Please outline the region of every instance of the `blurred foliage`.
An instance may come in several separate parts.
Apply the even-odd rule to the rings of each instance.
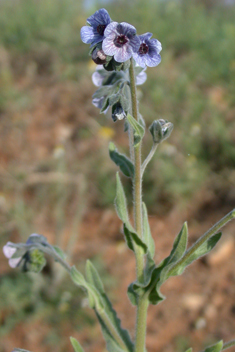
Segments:
[[[143,1],[127,2],[122,0],[108,3],[106,7],[115,20],[126,21],[136,26],[139,33],[150,31],[163,43],[162,62],[159,67],[148,69],[148,80],[141,90],[141,111],[149,125],[154,118],[164,118],[174,123],[175,129],[168,144],[162,144],[158,151],[158,155],[147,169],[146,181],[144,181],[146,201],[154,211],[165,211],[171,208],[175,203],[190,197],[204,184],[208,183],[212,173],[220,174],[225,170],[231,169],[235,162],[234,136],[235,88],[234,84],[235,64],[235,49],[234,45],[235,27],[234,20],[235,6],[226,6],[221,2],[186,1]],[[38,76],[55,77],[57,81],[76,81],[79,89],[83,89],[84,79],[89,80],[91,73],[86,68],[88,47],[81,42],[79,32],[87,17],[80,2],[72,0],[49,1],[43,0],[39,2],[30,0],[12,1],[3,0],[0,5],[0,46],[6,54],[5,63],[1,64],[0,105],[1,109],[20,98],[14,83],[18,75],[25,75],[31,68]],[[98,161],[90,158],[90,170],[97,170],[96,182],[98,191],[94,204],[101,206],[112,205],[114,180],[112,174],[113,168],[108,167],[107,172],[97,166]],[[88,111],[86,106],[91,103],[92,90],[84,102],[84,109]],[[144,153],[150,148],[149,135],[145,140]],[[97,3],[89,10],[89,14],[101,6]],[[100,117],[98,121],[103,125],[107,124],[106,119]],[[161,202],[166,203],[166,207],[161,207]],[[81,134],[76,137],[87,138]],[[99,161],[105,157],[100,154]],[[125,8],[125,18],[122,17]]]

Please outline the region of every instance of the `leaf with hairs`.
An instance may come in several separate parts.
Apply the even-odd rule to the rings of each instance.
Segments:
[[[117,148],[115,147],[114,143],[110,142],[109,147],[109,153],[110,157],[115,164],[120,167],[120,169],[125,176],[130,177],[132,178],[134,174],[134,166],[130,159],[125,155],[118,152]]]

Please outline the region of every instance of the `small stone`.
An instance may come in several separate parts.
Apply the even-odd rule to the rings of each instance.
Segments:
[[[212,319],[216,318],[217,312],[215,306],[211,304],[210,304],[206,307],[205,312],[205,317],[208,319],[212,320]]]
[[[189,294],[185,296],[184,296],[182,300],[182,303],[184,307],[190,310],[194,311],[198,310],[203,307],[205,300],[203,296],[198,294]]]

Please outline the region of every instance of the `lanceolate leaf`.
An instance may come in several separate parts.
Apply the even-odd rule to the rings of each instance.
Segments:
[[[103,294],[104,292],[104,287],[99,275],[96,269],[93,265],[89,260],[87,260],[86,265],[86,276],[88,283],[94,286],[99,292],[99,293]]]
[[[129,177],[133,177],[134,173],[134,166],[130,159],[123,154],[119,153],[117,149],[114,144],[115,143],[110,142],[109,147],[109,154],[111,159],[113,160],[116,165],[120,167],[120,169],[125,176]]]
[[[99,275],[96,269],[88,259],[86,266],[86,276],[89,284],[94,286],[99,293],[102,300],[103,308],[101,313],[97,308],[96,313],[98,317],[101,324],[103,333],[107,344],[107,349],[112,352],[115,351],[119,352],[120,351],[128,351],[133,352],[133,344],[130,338],[128,331],[124,329],[122,329],[120,319],[118,318],[116,313],[112,306],[110,301],[105,293],[103,285]],[[123,349],[115,338],[112,334],[113,329],[118,334],[126,347]],[[109,324],[106,323],[108,318]]]
[[[134,146],[137,146],[141,141],[144,135],[145,131],[144,127],[133,117],[129,114],[127,116],[128,123],[129,122],[132,127],[134,131]]]
[[[169,271],[169,276],[181,275],[186,267],[196,260],[202,256],[203,256],[212,250],[215,246],[221,237],[223,233],[217,233],[211,237],[200,246],[196,247],[192,246],[187,252],[180,262],[178,266],[176,264],[176,267]],[[194,249],[194,250],[191,249],[195,248]]]
[[[213,345],[206,348],[205,351],[206,352],[220,352],[222,350],[223,346],[223,340],[222,340],[217,343]]]
[[[74,352],[84,352],[83,348],[81,346],[77,340],[75,338],[71,337],[70,336],[70,340],[74,350]]]
[[[155,244],[151,234],[150,226],[149,225],[147,209],[145,203],[142,203],[143,215],[143,239],[145,243],[146,244],[151,257],[152,258],[153,258],[155,251]]]
[[[186,352],[192,352],[193,350],[194,349],[190,348],[185,351]]]

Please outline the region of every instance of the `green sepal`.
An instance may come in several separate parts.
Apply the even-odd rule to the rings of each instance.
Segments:
[[[109,106],[110,104],[109,103],[109,99],[107,96],[103,103],[102,108],[100,110],[100,114],[106,111],[106,110]]]
[[[125,223],[123,227],[124,234],[128,248],[135,252],[135,248],[136,246],[141,248],[144,254],[147,253],[147,246],[134,231],[129,230]]]
[[[134,144],[135,148],[141,141],[144,135],[145,131],[145,130],[141,123],[140,123],[133,117],[129,114],[127,116],[128,123],[129,122],[132,127],[134,131]]]
[[[116,311],[113,309],[112,305],[105,292],[103,284],[99,275],[96,269],[91,262],[87,259],[86,268],[86,276],[88,283],[96,289],[100,296],[102,300],[103,310],[108,317],[111,323],[120,336],[127,348],[126,351],[133,352],[134,347],[129,334],[127,330],[123,329],[121,326],[121,322],[117,315]],[[123,351],[118,344],[111,334],[107,325],[103,322],[102,315],[99,311],[99,309],[95,309],[98,318],[101,325],[103,334],[105,338],[107,344],[107,348],[109,352],[115,351],[119,352]]]
[[[223,346],[223,340],[220,340],[220,341],[213,345],[206,348],[205,351],[206,352],[220,352],[222,350]]]
[[[144,202],[142,202],[143,221],[143,239],[147,247],[150,255],[152,259],[153,258],[155,253],[155,244],[151,234],[151,232],[148,219],[148,215],[146,206]]]
[[[119,153],[113,142],[110,142],[109,147],[109,153],[110,157],[115,164],[120,167],[120,169],[125,176],[130,177],[132,178],[134,175],[134,166],[130,159],[123,154]]]
[[[110,96],[113,92],[113,86],[108,85],[106,86],[102,86],[96,90],[97,91],[93,94],[92,98],[94,99],[95,98],[99,99],[104,97],[106,96]]]
[[[213,249],[220,239],[222,235],[222,233],[221,232],[212,236],[200,246],[193,251],[189,257],[186,256],[184,262],[183,260],[180,266],[175,268],[175,271],[173,268],[170,272],[170,274],[168,277],[172,276],[181,275],[187,266],[191,264],[194,261],[205,255],[211,251]]]
[[[70,341],[73,347],[74,351],[75,352],[84,352],[84,350],[76,339],[72,337],[70,337]]]
[[[109,97],[109,105],[111,106],[118,102],[120,98],[120,95],[117,93],[113,94]]]
[[[130,110],[131,106],[131,94],[129,85],[126,83],[125,82],[120,90],[120,102],[122,106],[122,107],[126,112]]]

